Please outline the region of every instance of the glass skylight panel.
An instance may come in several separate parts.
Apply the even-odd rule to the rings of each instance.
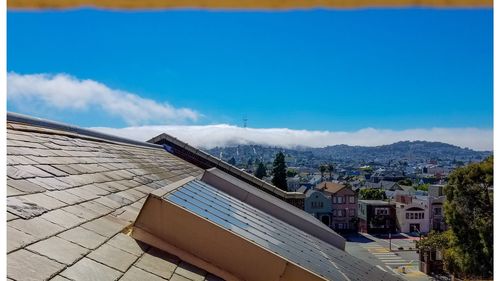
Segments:
[[[329,280],[349,280],[366,279],[368,274],[371,280],[390,280],[392,276],[384,273],[336,248],[317,239],[233,197],[228,195],[201,181],[194,180],[168,194],[164,198],[216,224],[225,229],[249,240],[272,252]]]

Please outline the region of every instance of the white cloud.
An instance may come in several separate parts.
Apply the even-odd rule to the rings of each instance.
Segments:
[[[493,131],[489,129],[465,128],[441,128],[423,129],[389,130],[368,128],[352,132],[294,130],[283,128],[271,128],[267,129],[245,128],[224,124],[219,125],[193,126],[144,126],[121,128],[92,128],[99,131],[141,141],[145,141],[162,133],[166,133],[197,147],[204,148],[240,144],[259,144],[272,146],[289,147],[301,146],[318,147],[340,144],[371,146],[387,144],[406,140],[413,141],[417,140],[436,141],[452,144],[477,150],[493,150]]]
[[[49,75],[51,74],[35,74],[25,75],[14,73],[9,73],[7,77],[7,86],[8,100],[15,103],[37,103],[47,108],[67,110],[77,110],[82,111],[90,109],[99,109],[109,114],[120,118],[130,125],[136,125],[149,124],[153,122],[163,124],[170,122],[177,122],[187,120],[196,121],[201,115],[195,111],[187,108],[176,108],[167,103],[159,103],[150,99],[146,99],[132,93],[110,88],[103,84],[92,80],[81,80],[69,75],[63,74]]]

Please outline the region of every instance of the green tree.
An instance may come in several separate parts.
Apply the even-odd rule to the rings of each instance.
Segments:
[[[253,166],[253,159],[251,158],[249,158],[247,162],[247,167],[250,168]]]
[[[231,157],[228,161],[229,164],[234,166],[236,163],[236,161],[234,157]]]
[[[431,184],[420,184],[422,185],[418,185],[415,189],[417,190],[428,191],[429,185]]]
[[[326,171],[327,167],[324,165],[320,165],[319,169],[320,169],[321,176],[321,180],[323,181],[324,175]]]
[[[431,250],[429,251],[437,250],[445,252],[444,251],[449,247],[451,239],[452,232],[449,230],[448,231],[440,232],[431,231],[427,236],[423,238],[418,241],[416,241],[416,245],[418,249],[423,250]]]
[[[445,209],[445,218],[451,232],[449,245],[445,253],[445,262],[450,272],[462,277],[478,277],[487,278],[493,276],[493,194],[490,190],[493,186],[493,155],[480,163],[474,163],[467,166],[458,168],[450,174],[448,183],[444,191],[446,196]]]
[[[265,165],[261,162],[259,162],[259,163],[256,170],[254,174],[256,178],[262,179],[262,178],[267,176],[267,173]]]
[[[334,168],[332,164],[328,164],[327,166],[326,164],[326,170],[329,174],[329,179],[332,180],[332,173]]]
[[[288,189],[287,187],[286,172],[286,168],[285,157],[283,153],[279,151],[276,156],[273,163],[273,168],[272,172],[273,174],[272,183],[277,187],[285,191],[289,190]]]
[[[294,169],[287,169],[287,173],[286,171],[287,177],[293,177],[297,175],[297,171]]]
[[[397,182],[399,185],[412,186],[413,183],[412,182],[410,179],[406,178],[406,179],[401,180]]]
[[[359,198],[363,200],[382,200],[386,199],[385,191],[383,189],[373,188],[364,188],[366,189],[361,189],[359,192]]]

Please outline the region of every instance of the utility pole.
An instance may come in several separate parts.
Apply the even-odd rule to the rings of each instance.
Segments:
[[[390,230],[389,233],[389,250],[392,251],[392,238],[391,240],[392,236]]]

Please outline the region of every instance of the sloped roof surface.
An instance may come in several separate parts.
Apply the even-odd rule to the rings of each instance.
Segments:
[[[149,192],[189,176],[199,177],[203,171],[199,168],[176,157],[159,148],[119,143],[93,138],[73,132],[61,131],[25,124],[7,122],[7,277],[14,280],[103,280],[221,280],[202,270],[184,262],[178,258],[139,242],[127,235],[128,228],[137,216]]]
[[[323,183],[319,183],[316,187],[317,190],[323,190],[330,193],[334,194],[343,189],[346,186],[343,184],[331,182],[321,182]]]
[[[328,280],[401,280],[388,272],[379,270],[375,265],[371,265],[343,251],[316,238],[309,234],[265,213],[258,209],[223,192],[208,184],[194,179],[173,191],[163,196],[164,200],[171,202],[191,212],[212,222],[236,236],[244,237],[269,251],[274,253],[294,264],[298,265]],[[279,276],[285,276],[286,269]],[[234,259],[239,258],[235,254]]]

